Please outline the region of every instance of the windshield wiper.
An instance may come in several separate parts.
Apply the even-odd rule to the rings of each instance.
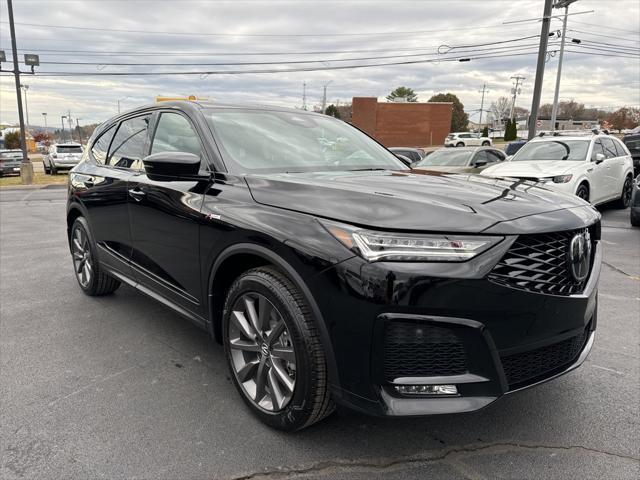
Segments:
[[[351,169],[347,170],[350,171],[380,171],[389,170],[386,168],[375,167],[371,167],[369,168]]]

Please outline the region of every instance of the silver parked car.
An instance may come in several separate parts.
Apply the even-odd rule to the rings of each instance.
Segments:
[[[77,165],[81,160],[83,153],[83,146],[78,143],[66,143],[62,144],[56,144],[49,147],[48,153],[44,156],[43,161],[45,173],[50,174],[56,174],[60,170],[69,170]]]
[[[20,175],[20,168],[22,163],[22,159],[23,155],[22,150],[18,149],[10,149],[8,150],[0,150],[0,176],[11,175]]]

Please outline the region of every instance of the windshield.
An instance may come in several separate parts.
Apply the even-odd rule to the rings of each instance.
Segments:
[[[82,147],[80,146],[57,146],[56,149],[57,153],[61,154],[70,153],[75,153],[82,154]]]
[[[590,140],[573,140],[555,139],[553,140],[527,143],[515,154],[511,161],[527,161],[550,160],[584,161],[587,156]]]
[[[229,158],[241,167],[243,171],[254,172],[297,172],[347,170],[407,170],[406,166],[391,153],[361,132],[346,123],[331,117],[297,112],[254,110],[212,110],[205,112],[210,124],[217,136],[225,153],[225,159]]]
[[[435,166],[467,166],[472,154],[472,151],[464,151],[448,149],[444,150],[437,150],[415,165],[416,167]]]

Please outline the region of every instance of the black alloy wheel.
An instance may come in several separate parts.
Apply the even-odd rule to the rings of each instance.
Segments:
[[[278,270],[268,267],[261,267],[244,273],[234,283],[228,293],[224,308],[223,331],[225,351],[234,384],[253,413],[270,426],[289,431],[304,428],[320,420],[332,412],[333,408],[329,392],[325,357],[309,307],[296,286]]]
[[[632,194],[633,188],[633,182],[631,176],[627,176],[623,185],[623,186],[620,198],[616,201],[616,206],[621,209],[625,209],[629,206]]]
[[[576,192],[576,196],[588,202],[589,202],[589,191],[588,187],[584,184],[581,184],[578,188]]]
[[[102,271],[96,260],[95,247],[88,225],[84,217],[78,217],[74,222],[70,234],[70,245],[72,256],[74,272],[79,285],[85,294],[92,296],[99,296],[108,294],[113,292],[120,286],[120,282]]]

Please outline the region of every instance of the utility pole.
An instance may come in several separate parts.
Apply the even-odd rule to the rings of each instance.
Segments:
[[[328,85],[333,82],[331,81],[330,81],[323,85],[323,92],[322,109],[322,113],[324,114],[326,109],[327,89]]]
[[[47,132],[47,113],[45,112],[43,112],[42,115],[44,119],[45,132],[46,130]]]
[[[306,111],[307,110],[306,99],[306,82],[307,81],[303,82],[303,86],[302,105],[302,109]]]
[[[61,123],[62,127],[61,134],[61,143],[64,143],[65,139],[65,134],[64,119],[67,117],[63,115],[62,117],[61,115]]]
[[[79,143],[82,144],[82,132],[79,123],[80,118],[76,118],[76,126],[78,131],[79,139]]]
[[[17,99],[17,104],[20,129],[20,136],[21,148],[23,156],[20,170],[21,180],[23,184],[33,184],[33,166],[27,154],[25,128],[22,105],[22,98],[20,84],[20,75],[16,40],[12,0],[7,0],[8,10],[8,15],[12,48],[13,60],[13,69]]]
[[[528,140],[532,139],[536,135],[537,118],[541,95],[542,85],[543,81],[550,25],[553,0],[545,0],[542,22],[536,72],[533,95],[531,112],[529,117],[528,134]]]
[[[70,137],[70,142],[73,142],[73,124],[71,115],[70,110],[69,110],[66,118],[69,125]]]
[[[24,84],[20,84],[21,87],[24,91],[25,108],[26,122],[26,129],[27,133],[30,129],[30,126],[28,108],[28,103],[27,92],[29,88],[29,85]]]
[[[520,82],[524,80],[527,77],[525,77],[517,75],[511,77],[512,80],[516,79],[516,83],[514,88],[512,88],[512,102],[510,110],[510,114],[509,118],[513,120],[514,114],[514,112],[515,104],[517,96],[520,92],[519,88],[520,84]]]
[[[555,126],[556,122],[559,98],[559,93],[563,60],[563,56],[565,44],[568,12],[569,5],[577,0],[557,0],[553,8],[560,8],[564,7],[565,9],[560,50],[557,71],[554,98],[552,109],[551,122],[551,130],[555,132]]]
[[[482,127],[482,122],[483,110],[485,93],[489,91],[487,90],[486,89],[486,84],[483,84],[483,88],[482,91],[479,91],[482,93],[482,97],[480,110],[479,129],[483,128]]]

